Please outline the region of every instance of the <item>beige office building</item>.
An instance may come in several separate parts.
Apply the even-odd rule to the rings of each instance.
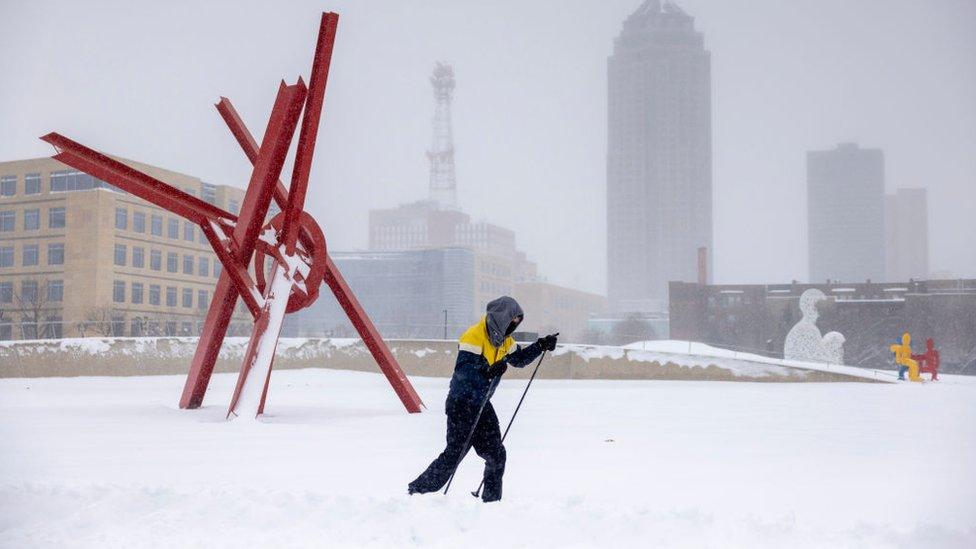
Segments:
[[[0,340],[103,335],[198,335],[222,267],[197,225],[50,158],[41,158],[0,163]],[[244,192],[234,187],[207,184],[198,178],[126,160],[134,167],[221,208],[238,213]],[[232,333],[245,329],[249,320],[241,306],[235,314],[242,322],[232,324]]]

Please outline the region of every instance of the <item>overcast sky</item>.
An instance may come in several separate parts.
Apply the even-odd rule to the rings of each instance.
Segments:
[[[279,80],[308,75],[320,11],[337,11],[341,17],[312,176],[308,207],[322,224],[332,250],[364,249],[367,244],[367,210],[425,198],[432,98],[428,77],[436,59],[454,63],[457,82],[453,109],[459,203],[467,213],[515,229],[518,243],[552,282],[605,292],[606,59],[624,18],[639,6],[640,0],[260,2],[61,2],[0,0],[0,160],[11,160],[52,154],[37,137],[54,129],[99,150],[198,176],[209,182],[244,186],[251,168],[212,107],[221,94],[231,98],[255,135],[262,134]],[[805,152],[849,141],[885,151],[887,186],[929,188],[930,268],[976,278],[976,0],[745,0],[685,0],[677,3],[696,19],[712,57],[716,283],[806,280],[805,199]]]

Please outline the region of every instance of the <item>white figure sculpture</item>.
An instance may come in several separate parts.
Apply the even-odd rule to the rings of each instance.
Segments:
[[[820,315],[817,309],[817,302],[828,299],[821,290],[811,288],[803,292],[800,297],[799,307],[802,314],[801,320],[791,329],[786,338],[784,346],[784,359],[794,360],[843,364],[843,344],[845,340],[844,336],[838,332],[831,332],[822,337],[816,322]]]

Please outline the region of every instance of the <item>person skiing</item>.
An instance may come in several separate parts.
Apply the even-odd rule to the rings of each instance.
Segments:
[[[470,434],[470,446],[485,460],[483,502],[500,501],[507,452],[502,443],[498,420],[490,399],[498,382],[494,381],[504,374],[509,365],[520,368],[530,363],[545,350],[554,351],[557,340],[557,334],[545,336],[525,348],[516,344],[511,336],[525,316],[516,300],[508,296],[502,296],[488,303],[485,316],[477,323],[468,328],[459,339],[456,363],[445,405],[447,419],[446,448],[408,487],[408,494],[436,492],[448,481],[469,447],[465,447]]]

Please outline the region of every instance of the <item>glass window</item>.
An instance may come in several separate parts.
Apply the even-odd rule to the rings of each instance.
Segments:
[[[62,243],[49,243],[47,249],[47,265],[63,265],[65,257],[65,245]]]
[[[198,232],[198,241],[199,243],[204,244],[208,243],[205,233],[202,230]]]
[[[154,236],[162,236],[162,216],[153,214],[151,217],[151,234]]]
[[[133,282],[131,285],[131,302],[134,304],[139,304],[143,303],[143,284],[138,282]]]
[[[31,195],[40,194],[41,190],[41,177],[39,173],[25,174],[25,195]]]
[[[13,337],[13,326],[10,320],[6,319],[0,319],[0,340],[11,340]]]
[[[40,209],[29,209],[24,211],[24,230],[39,230]]]
[[[38,265],[39,257],[39,245],[35,244],[25,244],[22,249],[22,266],[34,266]]]
[[[139,337],[143,335],[143,319],[139,318],[134,318],[130,320],[130,336],[135,337]]]
[[[17,179],[17,175],[6,175],[1,177],[0,178],[0,196],[14,196],[16,193]]]
[[[64,291],[64,284],[63,280],[49,280],[47,283],[47,300],[51,302],[59,302],[63,301]]]
[[[10,281],[0,281],[0,303],[13,303],[13,283]]]
[[[179,239],[179,221],[176,219],[168,219],[167,224],[167,234],[168,238],[173,239]]]
[[[113,301],[117,303],[121,303],[125,301],[125,282],[117,280],[113,282]]]
[[[178,254],[171,252],[167,254],[167,272],[176,273],[178,269]]]
[[[228,206],[230,213],[237,215],[238,214],[240,209],[239,202],[236,200],[229,200],[228,205]]]
[[[195,228],[193,224],[189,222],[184,222],[183,229],[183,236],[184,240],[193,242],[194,238],[194,230]]]
[[[114,264],[118,266],[125,266],[127,262],[127,251],[125,245],[116,244],[114,247]]]
[[[133,247],[133,259],[132,266],[138,268],[143,268],[145,265],[144,248],[140,247]]]
[[[201,183],[201,198],[205,201],[211,204],[216,204],[216,186],[211,184],[205,183]]]
[[[220,261],[216,259],[215,259],[213,267],[213,277],[218,279],[220,275],[222,270],[222,265]]]
[[[209,276],[209,259],[206,257],[200,257],[199,261],[198,276]]]
[[[10,232],[15,230],[15,211],[11,210],[6,211],[0,211],[0,232]]]
[[[190,322],[181,322],[181,333],[184,335],[191,335],[193,332],[193,324]]]
[[[164,335],[171,337],[177,335],[177,325],[176,321],[166,321],[164,325]]]
[[[128,223],[128,213],[126,208],[116,208],[115,225],[116,229],[123,230],[127,229]]]
[[[14,250],[13,246],[2,246],[0,249],[0,268],[9,267],[13,267],[14,263]]]
[[[38,284],[36,280],[23,280],[21,283],[21,291],[20,298],[23,303],[35,303],[38,297]]]
[[[193,274],[194,266],[194,261],[193,256],[187,255],[183,255],[183,274]]]
[[[144,212],[133,212],[133,231],[139,233],[145,233],[146,229],[146,216]]]
[[[160,271],[162,267],[161,266],[162,256],[161,251],[157,250],[150,250],[150,268],[156,271]]]
[[[166,306],[173,307],[177,306],[177,291],[176,287],[166,287]]]
[[[149,290],[149,305],[160,305],[161,297],[161,287],[158,285],[150,285]]]
[[[182,306],[186,308],[192,308],[193,297],[193,293],[192,289],[185,288],[182,292]]]
[[[208,303],[208,290],[198,290],[198,308],[203,309],[207,307]]]
[[[63,337],[63,318],[59,315],[49,315],[45,317],[46,323],[46,337],[58,339]]]
[[[49,208],[49,228],[64,228],[66,225],[65,207]]]

